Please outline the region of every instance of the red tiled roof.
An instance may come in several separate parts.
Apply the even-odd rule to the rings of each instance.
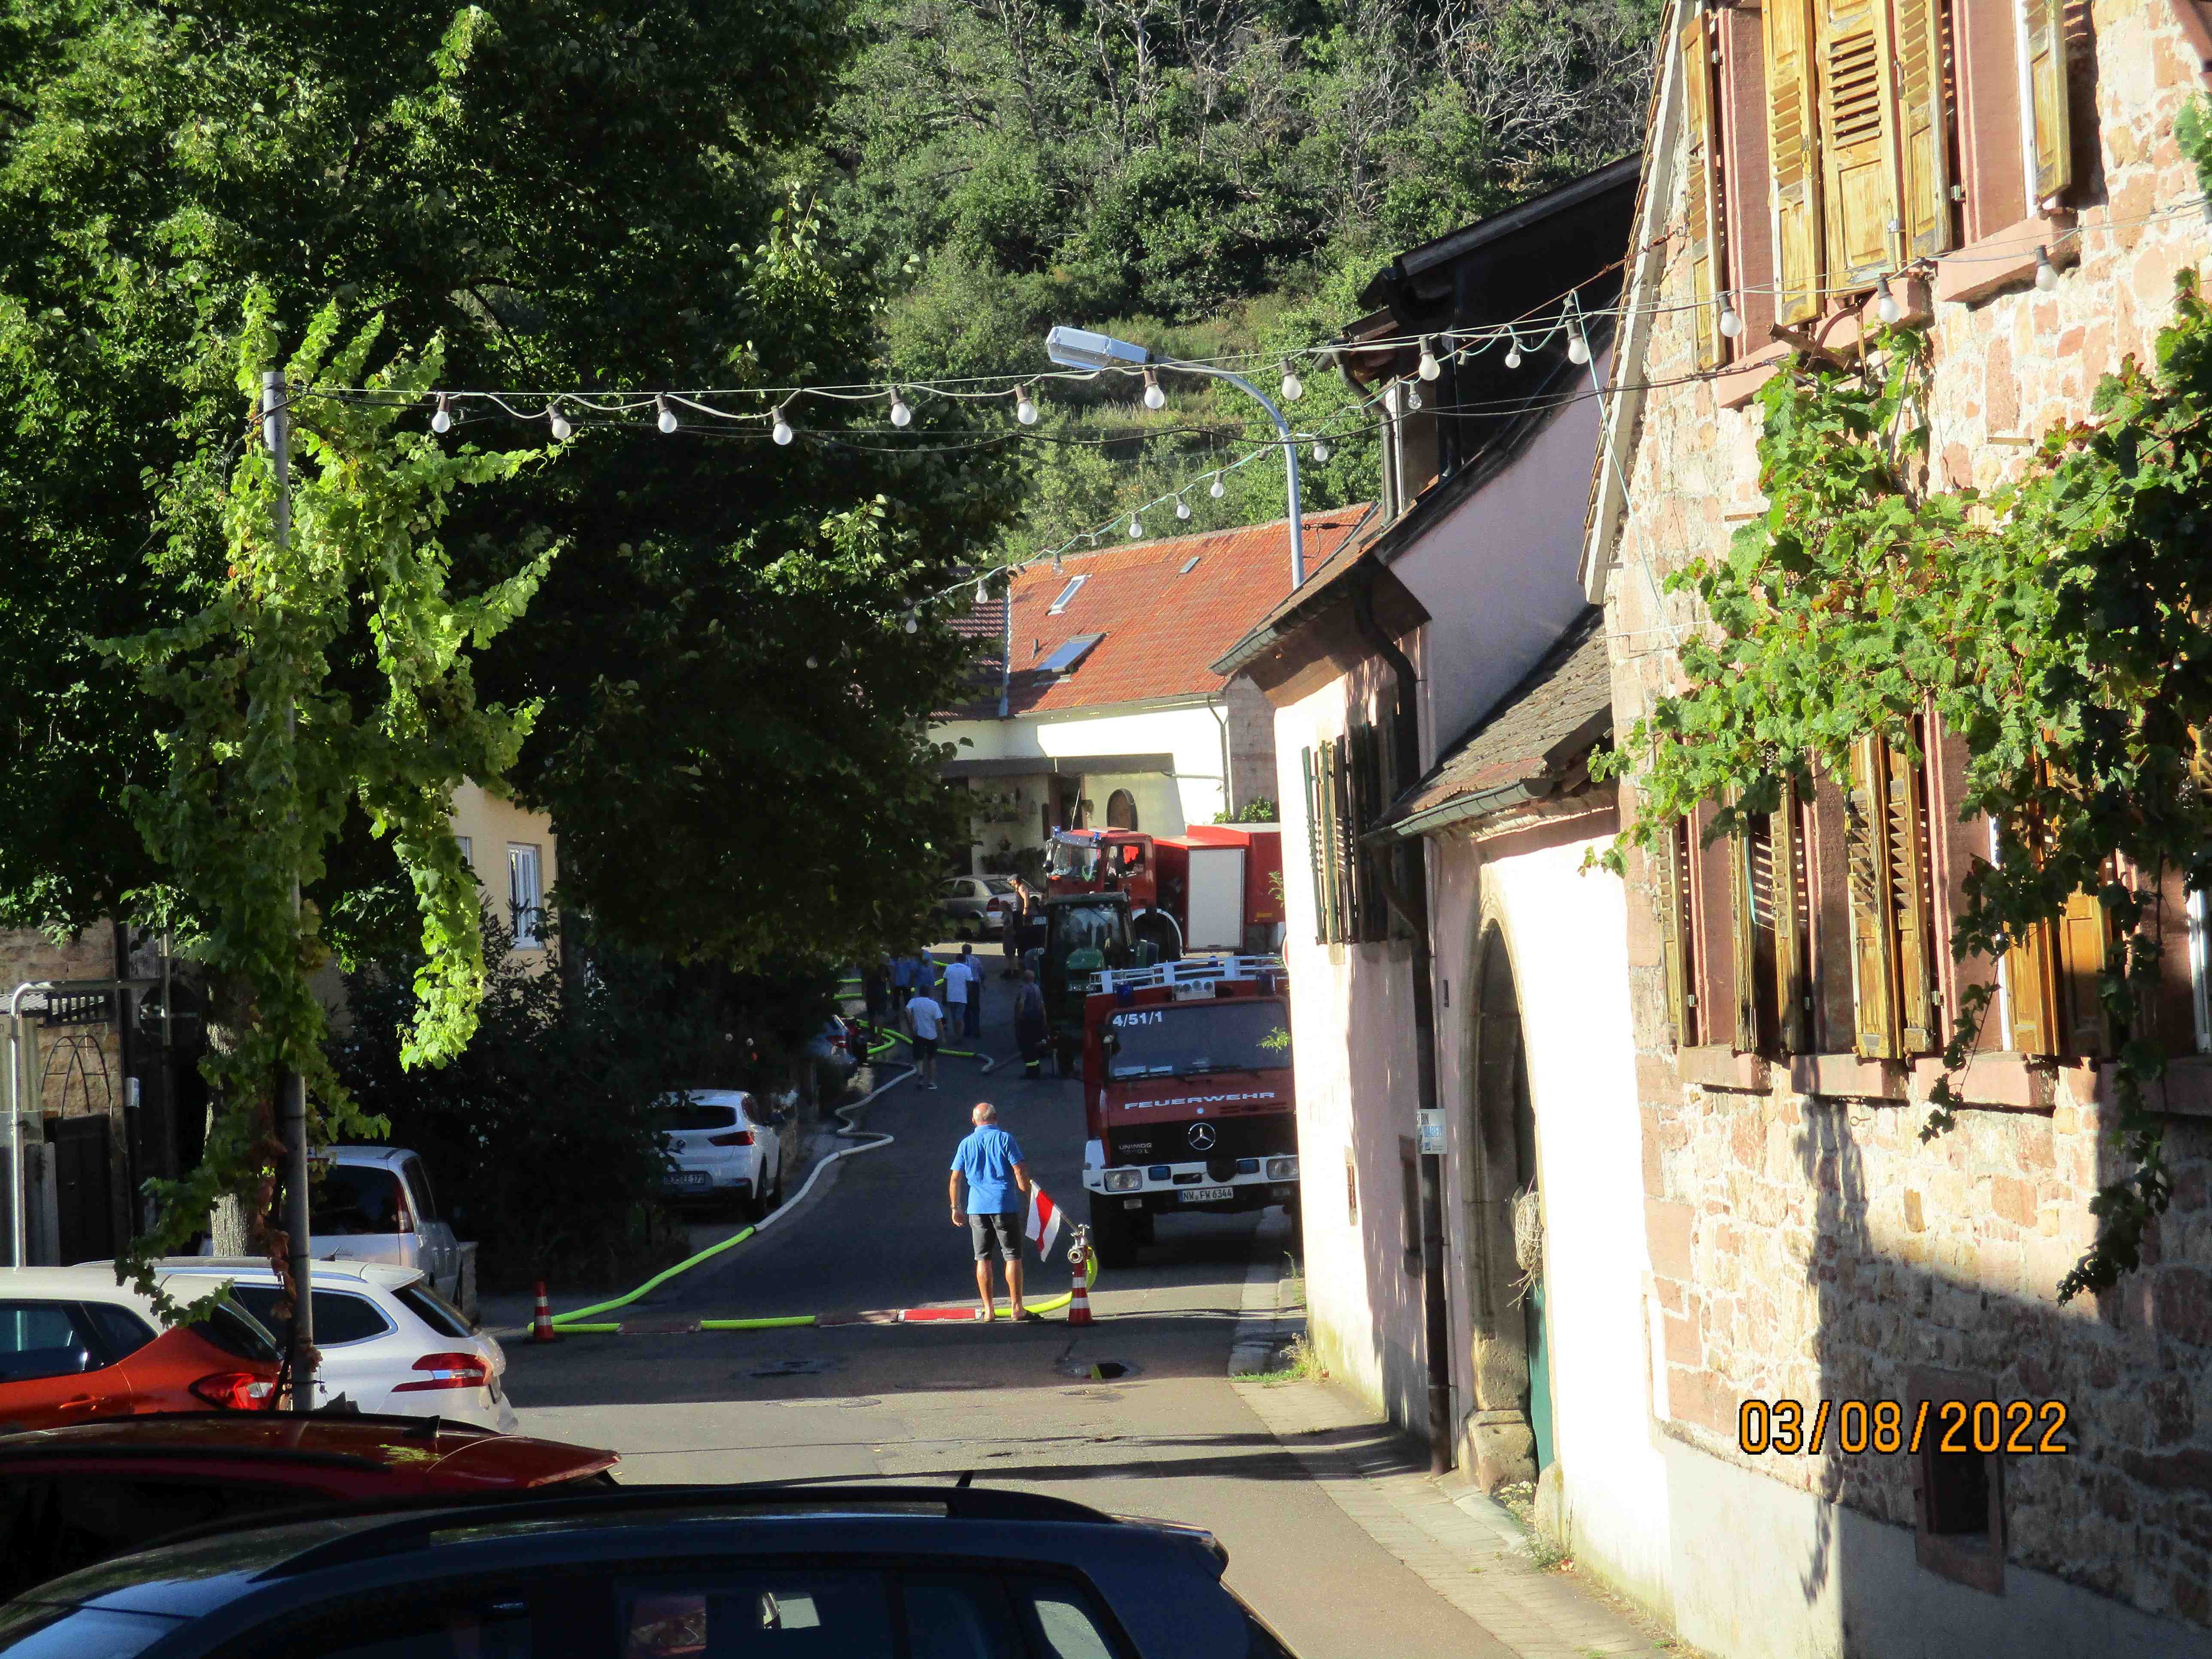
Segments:
[[[1011,587],[1012,657],[1010,712],[1013,714],[1095,707],[1218,691],[1226,681],[1209,666],[1290,592],[1288,520],[1065,556],[1060,572],[1042,562],[1017,574]],[[1305,562],[1310,572],[1333,556],[1365,511],[1356,506],[1305,516]],[[1036,671],[1069,638],[1092,635],[1103,636],[1070,673],[1046,674]],[[1050,605],[1078,575],[1088,578],[1062,612],[1051,615]],[[995,697],[956,712],[956,717],[984,718],[996,714]],[[990,618],[994,634],[1000,619],[994,602]]]

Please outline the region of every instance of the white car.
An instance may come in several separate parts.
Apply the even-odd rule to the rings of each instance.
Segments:
[[[340,1146],[317,1152],[312,1169],[310,1254],[319,1261],[375,1261],[415,1270],[428,1279],[437,1293],[450,1302],[461,1301],[461,1250],[453,1227],[441,1217],[421,1158],[411,1151],[381,1146]],[[211,1253],[211,1243],[203,1241],[202,1252]]]
[[[314,1343],[319,1355],[314,1401],[319,1408],[344,1397],[363,1412],[438,1417],[505,1433],[514,1431],[518,1419],[502,1387],[507,1358],[497,1340],[475,1328],[434,1291],[421,1270],[372,1262],[316,1260],[310,1267]],[[179,1257],[162,1261],[156,1269],[169,1294],[188,1300],[219,1282],[229,1281],[232,1297],[273,1334],[281,1349],[289,1346],[289,1322],[276,1315],[281,1285],[272,1267],[260,1258]]]
[[[749,1092],[734,1090],[690,1091],[662,1101],[654,1111],[654,1124],[666,1137],[669,1166],[663,1189],[669,1197],[734,1200],[746,1215],[756,1220],[782,1200],[781,1137]]]

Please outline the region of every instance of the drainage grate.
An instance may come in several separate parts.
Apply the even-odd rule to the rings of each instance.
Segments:
[[[1097,1382],[1109,1382],[1136,1376],[1139,1368],[1133,1364],[1114,1360],[1063,1360],[1054,1369],[1062,1375]]]
[[[741,1380],[759,1380],[824,1375],[841,1368],[842,1360],[830,1357],[798,1358],[794,1357],[769,1360],[735,1375]]]

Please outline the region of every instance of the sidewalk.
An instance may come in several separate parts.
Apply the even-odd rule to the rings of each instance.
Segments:
[[[1364,1403],[1328,1382],[1255,1375],[1282,1364],[1281,1354],[1305,1328],[1298,1282],[1283,1272],[1290,1230],[1272,1215],[1257,1238],[1230,1364],[1231,1387],[1322,1491],[1375,1541],[1511,1651],[1528,1659],[1574,1659],[1674,1650],[1675,1644],[1609,1608],[1571,1577],[1538,1566],[1529,1534],[1504,1507],[1455,1476],[1433,1477],[1411,1440],[1374,1436],[1380,1419]]]

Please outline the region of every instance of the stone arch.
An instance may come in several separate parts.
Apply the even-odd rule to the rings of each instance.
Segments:
[[[1474,1399],[1462,1428],[1462,1457],[1485,1490],[1536,1479],[1538,1439],[1532,1419],[1531,1350],[1540,1334],[1516,1255],[1514,1214],[1516,1194],[1534,1188],[1536,1170],[1535,1127],[1514,957],[1502,918],[1487,901],[1478,921],[1472,957],[1459,1139],[1462,1152],[1461,1238],[1470,1328],[1468,1339]]]

